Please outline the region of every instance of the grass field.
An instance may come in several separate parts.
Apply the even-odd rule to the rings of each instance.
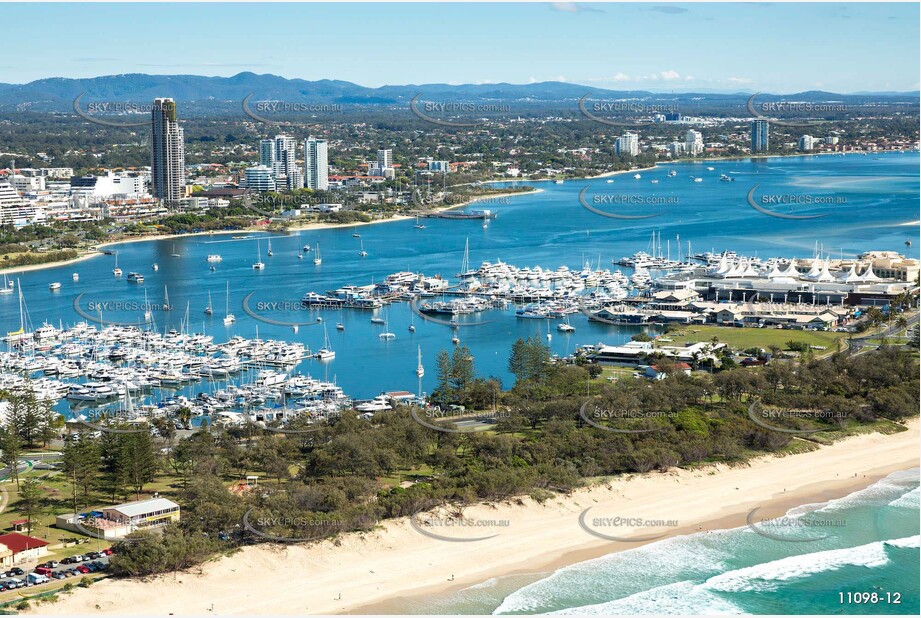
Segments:
[[[837,350],[838,341],[846,338],[847,333],[824,331],[814,331],[760,328],[746,328],[715,326],[687,326],[681,330],[670,332],[662,337],[672,339],[674,343],[666,345],[712,341],[715,336],[719,341],[737,349],[746,349],[752,347],[758,347],[768,350],[772,344],[786,350],[787,341],[803,342],[811,346],[822,346],[833,352]]]

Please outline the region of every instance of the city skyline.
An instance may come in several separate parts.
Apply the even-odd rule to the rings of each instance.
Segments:
[[[130,73],[230,76],[244,71],[310,80],[339,78],[369,87],[414,83],[480,84],[561,81],[617,90],[647,90],[655,92],[793,92],[823,90],[840,93],[910,91],[919,89],[917,49],[919,6],[910,3],[732,4],[699,3],[671,4],[530,3],[463,6],[448,3],[392,5],[340,4],[334,12],[324,5],[286,5],[285,13],[252,10],[250,3],[225,5],[219,13],[209,4],[183,5],[185,18],[208,26],[166,48],[138,47],[131,31],[108,28],[104,45],[88,45],[79,32],[136,18],[141,12],[154,30],[168,16],[137,5],[73,6],[5,5],[6,15],[13,20],[23,10],[44,29],[45,44],[33,47],[34,33],[25,28],[5,33],[7,57],[15,50],[30,47],[30,63],[0,63],[5,82],[20,84],[50,77],[75,78]],[[241,36],[257,40],[271,32],[288,40],[292,49],[280,57],[269,48],[238,45]],[[803,38],[794,46],[780,45],[776,34],[806,25],[818,28],[830,36]],[[612,55],[598,53],[613,27],[618,27],[619,47],[634,53]],[[405,54],[411,49],[459,49],[457,54]],[[377,63],[381,48],[408,62]],[[306,22],[314,26],[308,41],[293,35]],[[296,61],[302,51],[317,60],[306,67]],[[549,27],[562,45],[544,45]],[[655,40],[673,40],[682,53],[674,54],[675,46],[656,46]],[[408,19],[416,26],[412,33],[403,32]],[[347,27],[350,37],[340,36]]]

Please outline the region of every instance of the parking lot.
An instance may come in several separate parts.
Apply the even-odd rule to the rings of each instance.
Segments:
[[[0,592],[38,586],[52,582],[70,579],[79,579],[84,576],[107,570],[112,549],[106,549],[99,552],[91,552],[64,558],[60,561],[50,560],[37,565],[30,571],[17,566],[0,573]]]

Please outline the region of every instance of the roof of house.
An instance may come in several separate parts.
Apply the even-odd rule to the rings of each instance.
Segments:
[[[0,535],[0,544],[4,545],[15,554],[28,550],[47,546],[49,543],[44,540],[14,532]]]
[[[180,506],[172,501],[165,498],[153,498],[146,500],[131,502],[113,506],[107,508],[116,511],[128,517],[132,517],[146,514],[151,512],[160,511],[176,508]]]

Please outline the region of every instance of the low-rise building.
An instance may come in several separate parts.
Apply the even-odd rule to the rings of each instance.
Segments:
[[[0,565],[6,567],[37,559],[47,554],[48,541],[14,532],[0,535]]]

